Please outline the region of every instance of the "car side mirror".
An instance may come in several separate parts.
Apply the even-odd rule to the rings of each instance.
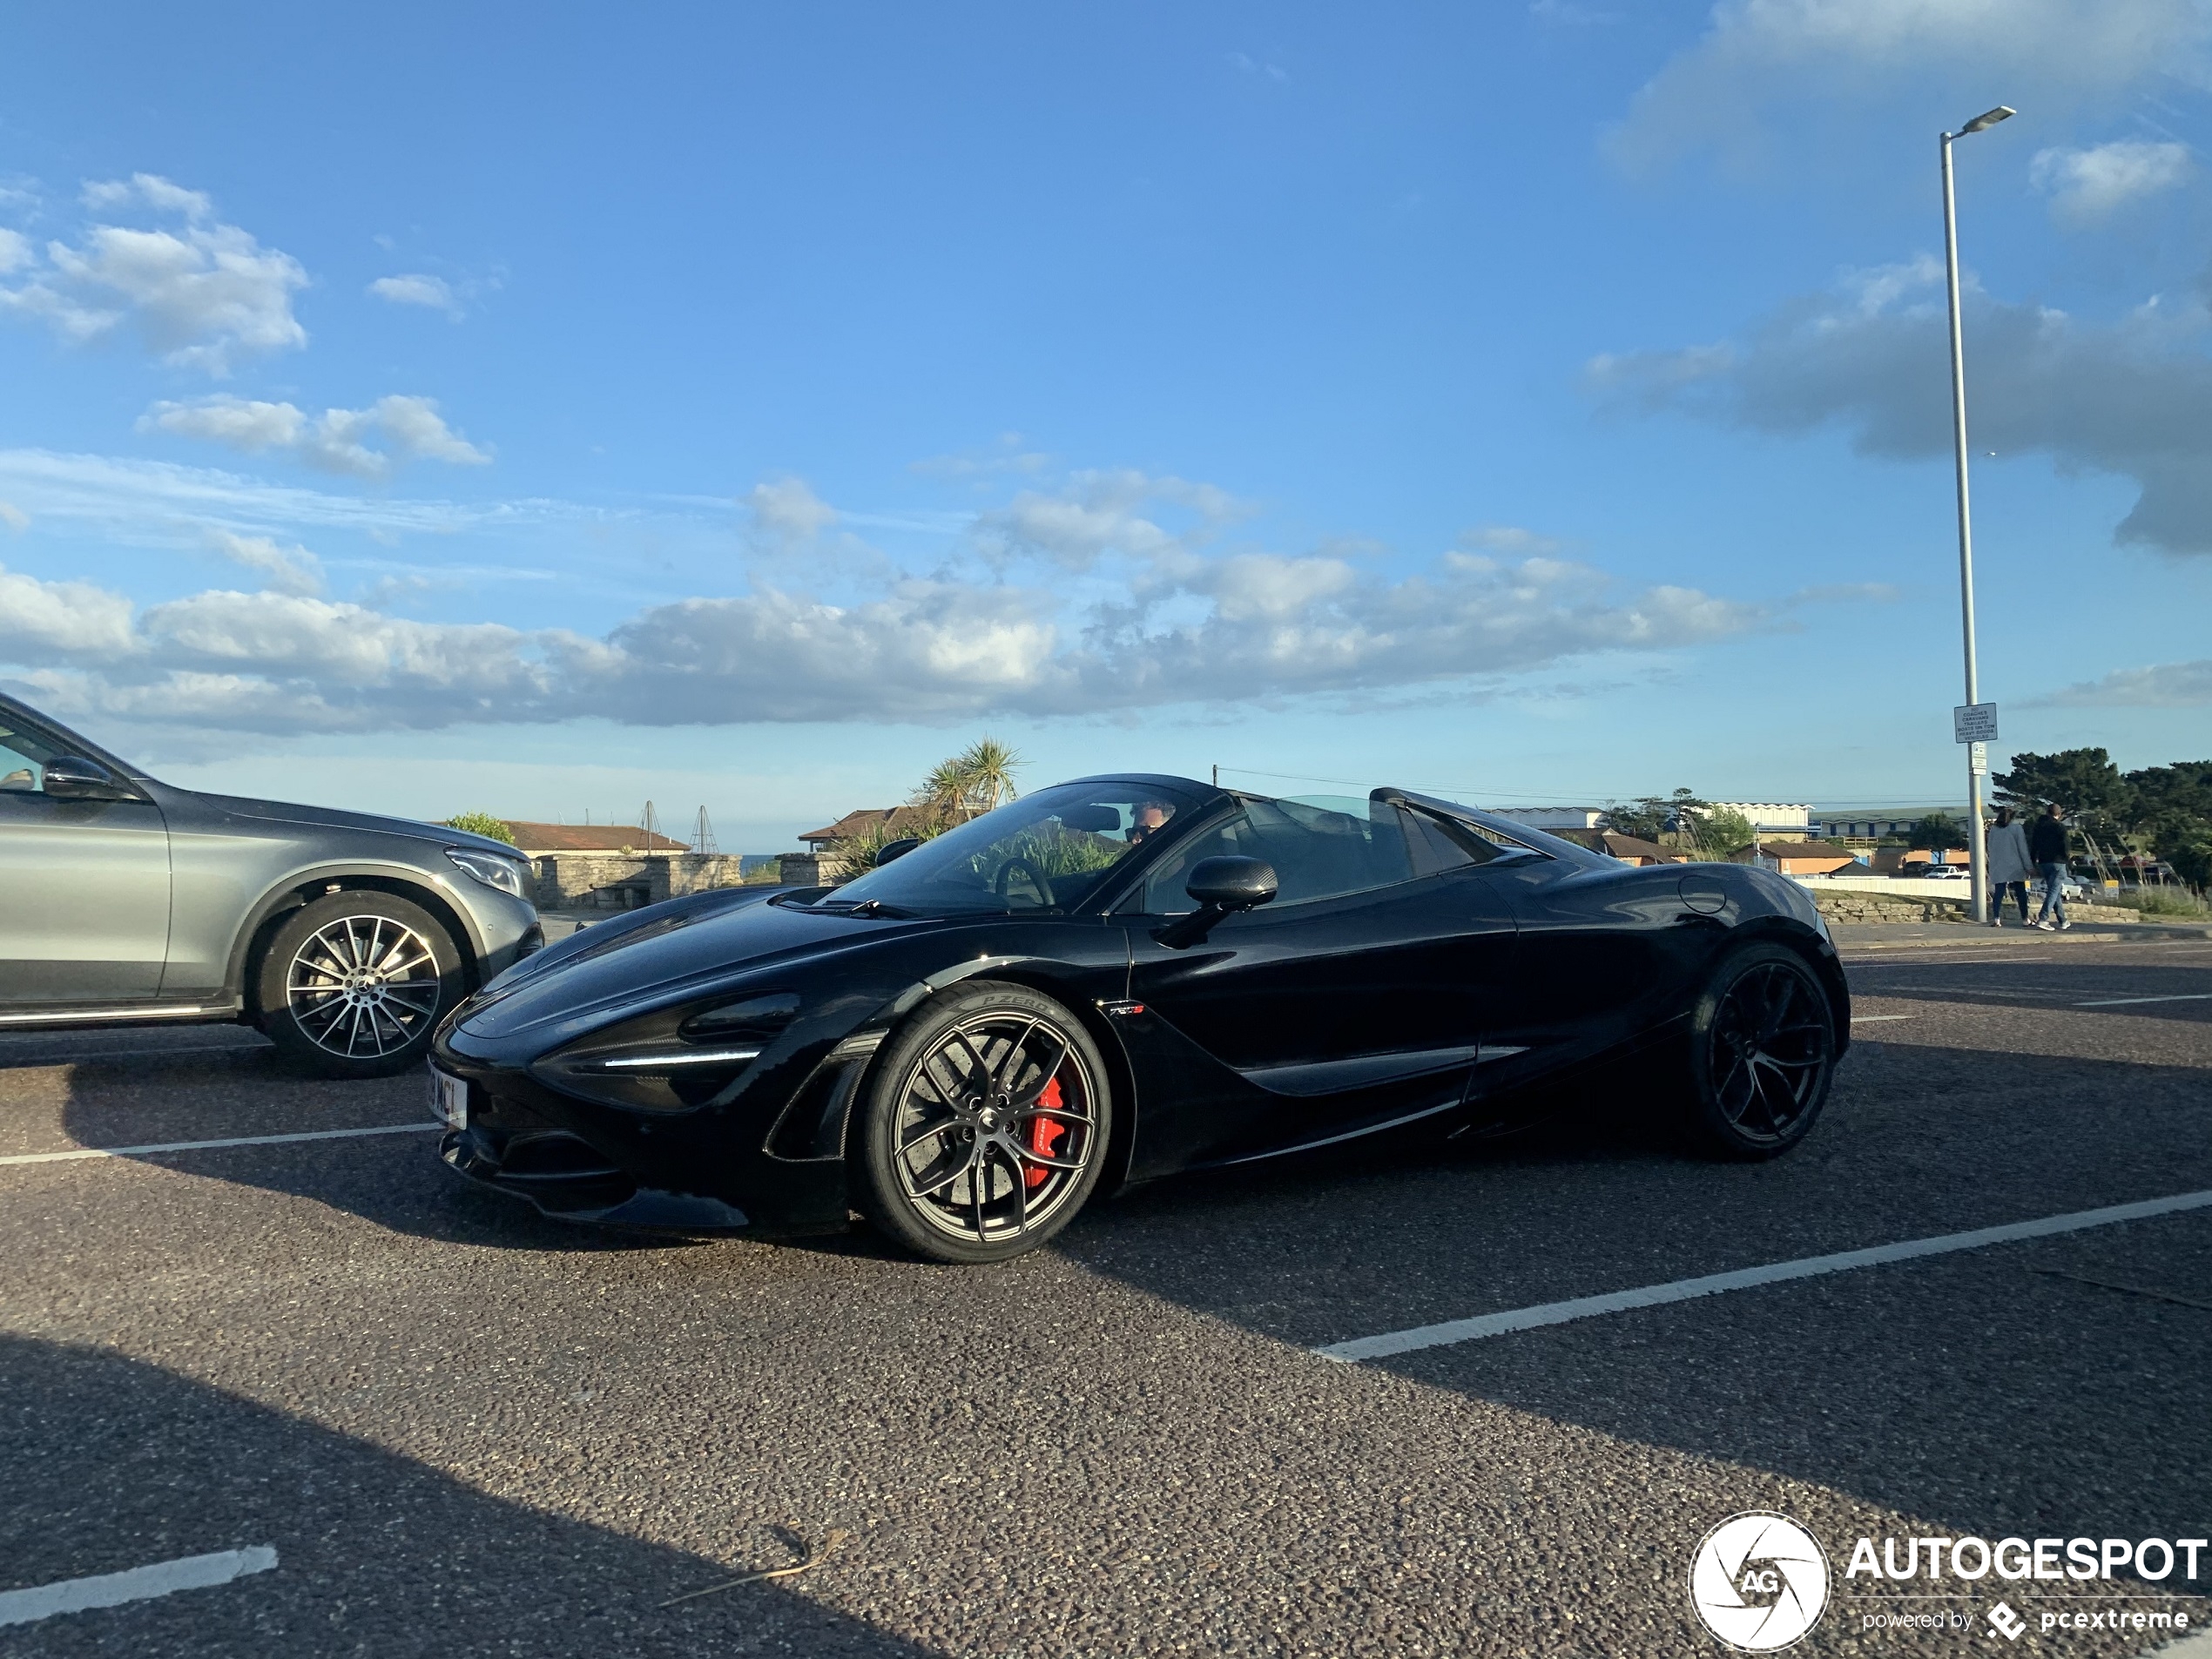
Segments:
[[[1153,938],[1170,949],[1184,949],[1204,939],[1225,915],[1269,902],[1278,895],[1279,885],[1276,873],[1265,860],[1242,856],[1219,856],[1200,860],[1190,869],[1184,889],[1198,908],[1154,930]]]
[[[57,756],[44,766],[44,792],[51,798],[64,799],[100,800],[125,800],[135,799],[135,792],[106,767],[84,757]]]
[[[879,867],[888,864],[914,850],[923,844],[921,837],[906,837],[886,843],[877,850],[872,860],[873,866]]]

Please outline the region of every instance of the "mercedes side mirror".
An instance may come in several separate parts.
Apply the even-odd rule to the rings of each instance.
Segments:
[[[921,837],[905,837],[886,843],[876,852],[872,861],[873,866],[879,867],[888,864],[914,850],[923,844]]]
[[[1275,872],[1264,860],[1238,856],[1221,856],[1202,860],[1191,868],[1184,889],[1198,908],[1156,929],[1152,936],[1168,948],[1183,949],[1203,940],[1225,915],[1269,902],[1277,896],[1279,883]]]
[[[44,766],[44,792],[51,798],[64,799],[104,800],[125,800],[136,798],[133,791],[106,767],[84,757],[57,756]]]

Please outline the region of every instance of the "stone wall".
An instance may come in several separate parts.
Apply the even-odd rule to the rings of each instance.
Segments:
[[[1969,900],[1965,897],[1902,898],[1840,890],[1817,890],[1814,898],[1822,915],[1831,922],[1967,922]],[[2067,914],[2073,923],[2141,923],[2148,919],[2133,908],[2069,901]],[[2008,902],[2000,913],[2007,926],[2018,926],[2018,910]],[[2031,894],[2030,918],[2040,913],[2040,895]]]
[[[1822,916],[1831,923],[1898,922],[1965,922],[1967,919],[1966,900],[1946,897],[1907,898],[1843,890],[1817,890],[1813,897]]]
[[[536,876],[534,900],[541,910],[629,909],[699,891],[743,884],[739,859],[736,854],[649,854],[581,853],[543,853],[532,861]]]

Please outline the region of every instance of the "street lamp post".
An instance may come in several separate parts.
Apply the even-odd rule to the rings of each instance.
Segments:
[[[1979,702],[1969,492],[1966,397],[1952,145],[1958,138],[1982,132],[2014,115],[2014,109],[2000,105],[1971,119],[1957,133],[1943,132],[1939,143],[1946,255],[1959,544],[1961,592],[1966,704],[1972,705]],[[1976,745],[1969,745],[1969,840],[1972,917],[1976,923],[1986,923],[1991,916],[1983,810],[1983,772],[1975,765]]]

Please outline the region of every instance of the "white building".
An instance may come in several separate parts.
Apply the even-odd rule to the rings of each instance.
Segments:
[[[1548,806],[1545,807],[1492,807],[1485,809],[1500,817],[1517,821],[1533,829],[1553,831],[1562,829],[1595,829],[1600,827],[1605,814],[1602,809],[1592,807],[1583,808]]]
[[[1809,804],[1717,801],[1711,804],[1711,810],[1717,813],[1733,813],[1740,815],[1763,834],[1774,832],[1794,832],[1798,840],[1811,836],[1814,808]]]
[[[1785,833],[1795,839],[1804,839],[1811,833],[1813,808],[1811,805],[1763,802],[1713,802],[1714,812],[1739,813],[1761,833]],[[1533,828],[1550,831],[1599,829],[1607,817],[1602,808],[1547,806],[1543,807],[1493,807],[1487,810]]]

